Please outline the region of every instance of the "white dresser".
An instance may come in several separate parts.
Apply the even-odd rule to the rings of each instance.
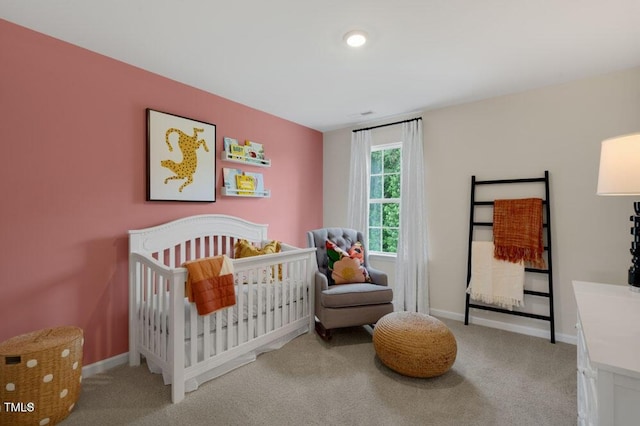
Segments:
[[[625,425],[640,426],[640,293],[631,292],[627,285],[616,285],[574,281],[573,285],[578,311],[577,338],[577,381],[578,425],[620,426]]]

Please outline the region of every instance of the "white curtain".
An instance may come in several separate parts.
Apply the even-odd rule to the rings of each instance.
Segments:
[[[425,182],[423,148],[423,141],[422,120],[413,120],[402,124],[402,150],[401,185],[400,226],[395,272],[394,303],[396,311],[404,311],[429,313],[428,292],[426,207],[424,188]]]
[[[367,240],[369,190],[370,156],[372,141],[370,129],[352,133],[349,182],[348,188],[347,221],[347,226],[354,229],[361,231]]]

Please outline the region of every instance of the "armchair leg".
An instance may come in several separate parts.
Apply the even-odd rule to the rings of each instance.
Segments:
[[[315,330],[318,335],[325,341],[327,341],[331,340],[332,334],[331,336],[331,331],[330,329],[326,329],[319,321],[315,321]]]

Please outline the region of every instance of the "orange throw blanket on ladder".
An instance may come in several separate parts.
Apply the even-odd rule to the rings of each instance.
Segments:
[[[495,250],[494,255],[496,259],[517,263],[523,260],[536,268],[545,268],[545,262],[542,256],[544,250],[542,234],[542,200],[538,198],[528,198],[524,199],[494,200],[493,229]]]
[[[188,269],[188,276],[185,291],[190,302],[195,302],[197,309],[199,315],[207,315],[221,309],[235,305],[236,301],[234,284],[233,265],[230,259],[226,256],[222,255],[186,262],[182,265]]]

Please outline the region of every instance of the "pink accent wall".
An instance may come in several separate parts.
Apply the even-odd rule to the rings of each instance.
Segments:
[[[4,21],[0,19],[0,133],[3,163],[0,173],[0,235],[2,246],[0,269],[0,341],[36,329],[64,325],[75,325],[85,329],[85,365],[128,351],[128,230],[146,227],[189,215],[211,213],[231,214],[254,222],[270,224],[269,237],[304,247],[306,230],[322,227],[322,134],[316,131]],[[213,203],[146,202],[146,107],[216,124],[217,202]],[[240,199],[220,196],[221,168],[241,166],[219,161],[223,136],[262,142],[273,166],[267,169],[244,167],[264,174],[265,187],[272,190],[271,199]]]

